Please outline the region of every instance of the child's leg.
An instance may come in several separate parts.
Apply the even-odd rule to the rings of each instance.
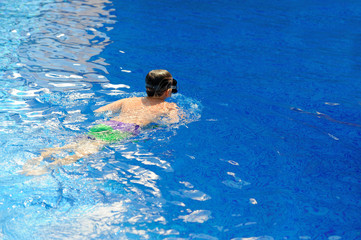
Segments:
[[[63,150],[73,151],[75,155],[69,155],[63,158],[56,160],[48,165],[63,165],[70,164],[76,161],[81,158],[88,156],[97,152],[105,145],[105,142],[87,139],[85,139],[78,142],[74,142],[66,145],[62,147],[58,147],[43,149],[45,150],[40,157],[36,157],[29,160],[24,164],[22,174],[29,175],[41,175],[46,173],[49,169],[45,166],[38,167],[39,164],[46,158],[50,156],[55,153],[59,153]]]
[[[61,150],[68,149],[74,149],[77,145],[78,144],[74,142],[66,145],[62,147],[58,147],[48,148],[41,150],[43,151],[39,157],[35,157],[29,160],[24,164],[23,169],[24,170],[29,168],[29,166],[37,166],[46,158],[52,155],[52,154],[61,152]]]
[[[55,161],[50,164],[51,165],[65,165],[73,163],[82,158],[98,152],[105,144],[105,142],[93,140],[84,140],[79,142],[72,148],[74,152],[74,154],[73,155],[69,155],[63,158],[56,159]]]
[[[68,144],[62,147],[58,147],[48,148],[43,149],[41,155],[42,158],[46,158],[52,155],[52,154],[61,152],[61,150],[70,149],[75,149],[78,144],[79,143],[74,142],[69,144]]]

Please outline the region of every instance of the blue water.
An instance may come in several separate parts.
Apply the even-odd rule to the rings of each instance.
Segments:
[[[361,94],[361,2],[332,0],[317,3],[306,1],[201,1],[57,0],[0,1],[0,147],[0,239],[231,239],[235,240],[268,239],[361,239],[361,176],[360,172]],[[42,176],[24,176],[20,172],[27,159],[38,156],[43,148],[67,144],[85,133],[92,124],[107,117],[94,115],[92,111],[100,106],[125,97],[144,96],[144,78],[149,69],[168,69],[178,81],[180,93],[171,99],[187,112],[188,120],[175,126],[146,131],[132,140],[108,146],[100,152],[70,165],[62,166]]]

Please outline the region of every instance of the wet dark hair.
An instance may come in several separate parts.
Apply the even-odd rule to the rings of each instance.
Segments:
[[[173,78],[171,74],[166,70],[158,69],[160,70],[153,70],[148,73],[145,79],[146,86],[146,90],[148,97],[158,97],[163,95],[165,91],[166,91],[171,88],[172,88],[172,84]]]

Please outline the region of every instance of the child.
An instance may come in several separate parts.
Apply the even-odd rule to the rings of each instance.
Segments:
[[[179,107],[174,103],[169,103],[165,101],[173,93],[177,93],[177,82],[167,70],[152,70],[147,75],[145,80],[146,86],[147,97],[137,97],[122,99],[95,110],[96,113],[109,111],[120,114],[110,120],[98,125],[94,126],[90,129],[87,137],[83,138],[76,142],[66,145],[62,147],[48,148],[43,152],[40,157],[34,158],[30,160],[24,165],[22,174],[30,175],[40,175],[46,173],[48,169],[31,169],[32,166],[38,166],[43,159],[48,157],[55,153],[60,153],[64,150],[75,152],[74,154],[55,160],[49,166],[70,164],[81,158],[88,156],[97,152],[106,144],[116,142],[129,137],[137,135],[140,129],[148,124],[157,122],[160,120],[170,123],[175,123],[179,121]]]

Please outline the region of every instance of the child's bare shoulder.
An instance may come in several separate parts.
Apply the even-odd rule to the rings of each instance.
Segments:
[[[175,103],[173,103],[165,102],[167,107],[170,109],[178,109],[179,108],[177,104]]]
[[[164,102],[163,108],[162,109],[165,114],[176,113],[178,112],[179,108],[176,103],[174,103]]]
[[[142,100],[141,99],[140,97],[132,97],[130,98],[126,98],[121,100],[123,104],[133,104],[138,103]]]
[[[121,100],[123,101],[138,101],[143,98],[139,97],[128,97],[130,98],[125,98]]]

